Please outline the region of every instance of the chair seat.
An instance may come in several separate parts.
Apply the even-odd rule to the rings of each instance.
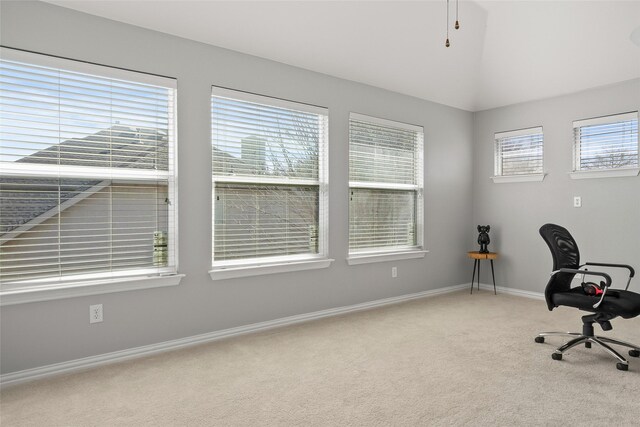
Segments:
[[[551,296],[554,306],[569,306],[595,313],[600,312],[604,312],[625,318],[632,318],[640,315],[640,294],[629,291],[614,289],[609,289],[603,302],[596,310],[592,306],[598,302],[600,297],[586,295],[581,287],[576,287],[564,292],[556,292]]]

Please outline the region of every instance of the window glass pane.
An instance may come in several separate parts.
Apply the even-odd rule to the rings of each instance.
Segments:
[[[326,173],[322,167],[325,163],[328,119],[326,109],[213,87],[211,101],[212,129],[213,231],[212,246],[212,260],[214,264],[240,260],[270,262],[265,258],[324,254],[323,234],[325,220],[322,214],[326,196],[321,196],[320,183],[326,181]]]
[[[543,173],[543,134],[539,132],[528,134],[523,134],[515,136],[499,137],[497,134],[496,141],[496,153],[497,161],[495,174],[498,176],[507,176],[533,174],[539,174]]]
[[[323,129],[320,115],[243,101],[213,96],[212,101],[213,175],[255,176],[272,176],[296,178],[318,179],[318,151]]]
[[[46,164],[168,170],[168,141],[170,117],[173,106],[173,93],[172,89],[82,74],[73,72],[10,61],[2,60],[0,64],[0,108],[2,112],[0,161]]]
[[[145,184],[130,184],[111,181],[95,181],[76,179],[53,179],[1,178],[0,186],[0,279],[7,283],[20,280],[141,268],[151,268],[159,266],[154,260],[155,238],[158,232],[166,236],[169,230],[166,200],[167,196],[167,183]]]
[[[117,275],[175,273],[174,177],[174,161],[170,157],[175,151],[174,106],[175,80],[153,77],[157,85],[146,83],[146,75],[94,65],[88,66],[91,70],[105,75],[81,73],[70,69],[85,69],[81,63],[2,48],[3,57],[0,61],[0,278],[3,284],[24,283],[34,279],[79,280],[107,278]],[[131,76],[132,82],[109,76]],[[60,68],[49,66],[55,62]]]
[[[380,182],[406,184],[416,184],[416,150],[418,136],[416,132],[350,119],[350,153],[349,164],[351,181]]]
[[[423,167],[423,135],[422,128],[382,119],[369,118],[353,112],[350,117],[349,164],[350,197],[349,218],[349,252],[353,253],[369,251],[398,250],[421,247],[422,243],[421,239]]]
[[[219,184],[215,186],[214,215],[214,261],[235,259],[290,255],[309,253],[318,253],[318,187],[241,184]]]
[[[404,191],[369,189],[355,189],[350,189],[349,226],[350,233],[349,244],[351,251],[366,248],[399,247],[412,247],[417,244],[415,223],[416,207],[416,193],[412,191]]]
[[[579,170],[610,169],[629,167],[638,167],[638,120],[616,121],[614,117],[611,123],[588,125],[575,128],[575,135],[579,148]]]
[[[0,186],[0,282],[9,282],[23,278],[49,277],[58,274],[59,248],[59,228],[56,220],[47,222],[44,218],[55,215],[61,199],[68,200],[80,194],[83,189],[92,184],[88,182],[77,182],[73,185],[54,179],[1,178]],[[30,227],[30,222],[37,223],[39,218],[44,220],[36,227]]]
[[[112,250],[111,268],[115,269],[159,267],[166,267],[168,263],[168,239],[170,228],[168,210],[168,188],[166,183],[158,182],[154,185],[148,184],[112,183],[111,188],[111,222],[112,226],[110,235]]]

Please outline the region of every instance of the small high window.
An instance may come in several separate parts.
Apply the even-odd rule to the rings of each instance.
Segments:
[[[574,134],[574,172],[587,171],[601,171],[638,168],[639,164],[638,125],[638,112],[627,113],[576,121],[573,122]]]
[[[494,151],[495,155],[494,170],[494,182],[501,177],[532,178],[526,180],[541,180],[543,176],[543,152],[544,144],[543,131],[542,127],[535,127],[520,130],[496,133]]]

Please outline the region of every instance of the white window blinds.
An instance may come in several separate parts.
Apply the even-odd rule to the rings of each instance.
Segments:
[[[600,170],[639,167],[638,154],[639,150],[638,141],[638,112],[622,114],[577,121],[573,122],[574,134],[574,171],[589,170]]]
[[[543,131],[542,127],[531,128],[514,131],[495,133],[495,176],[507,176],[543,174],[543,148],[544,144]]]
[[[3,48],[0,70],[0,279],[3,285],[28,285],[35,282],[84,280],[143,274],[175,273],[175,99],[175,80]]]
[[[325,179],[328,111],[323,108],[213,87],[212,98],[213,260],[213,266],[228,264],[233,261],[247,262],[291,259],[323,255],[326,217]]]
[[[423,132],[421,127],[351,113],[350,118],[349,145],[349,170],[350,194],[349,217],[349,243],[350,253],[371,251],[407,249],[421,247],[422,239]]]

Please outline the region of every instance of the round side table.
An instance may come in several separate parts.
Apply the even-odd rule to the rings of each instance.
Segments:
[[[497,294],[496,289],[494,269],[493,262],[494,259],[497,259],[499,253],[491,252],[484,253],[477,251],[469,251],[467,254],[469,258],[474,259],[474,264],[472,280],[471,285],[471,295],[473,292],[473,287],[475,279],[476,273],[476,266],[478,273],[478,289],[479,291],[480,279],[480,260],[490,260],[493,282],[494,290],[494,294]]]

